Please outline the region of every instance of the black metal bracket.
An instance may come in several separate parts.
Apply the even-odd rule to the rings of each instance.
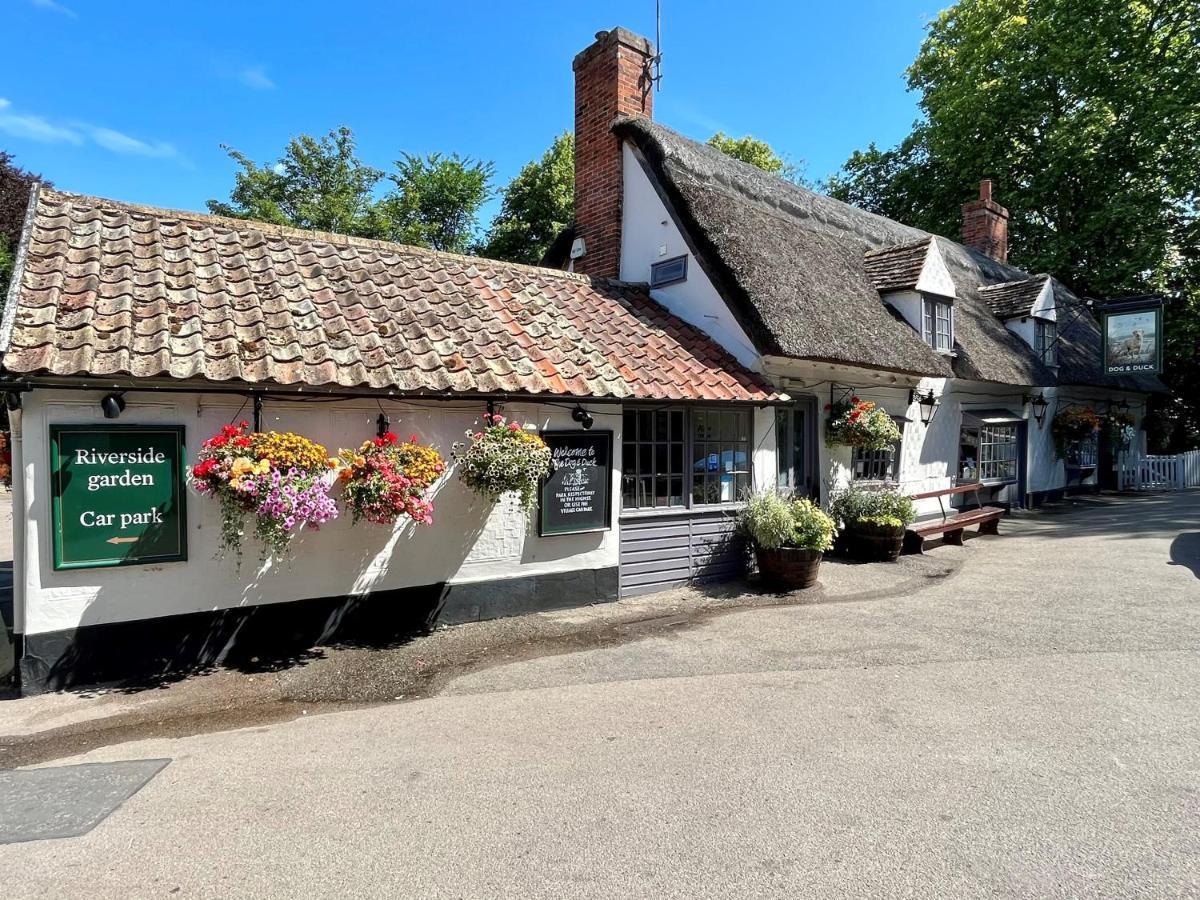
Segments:
[[[257,432],[261,431],[262,423],[263,397],[259,394],[253,394],[253,430]]]

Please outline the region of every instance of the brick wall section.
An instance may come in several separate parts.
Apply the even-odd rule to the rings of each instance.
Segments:
[[[610,131],[614,120],[620,115],[641,115],[652,118],[652,86],[647,77],[646,61],[654,55],[653,46],[647,39],[621,28],[597,34],[595,43],[576,56],[573,65],[575,73],[575,210],[576,236],[584,239],[587,253],[575,262],[575,271],[599,277],[619,277],[623,181],[621,143]]]
[[[1008,248],[1008,226],[1009,212],[992,199],[992,181],[983,179],[980,184],[980,198],[962,205],[963,227],[963,243],[978,250],[988,256],[1001,262],[1007,262]]]

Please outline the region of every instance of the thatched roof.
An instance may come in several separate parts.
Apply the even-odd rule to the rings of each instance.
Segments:
[[[837,362],[920,375],[939,375],[1019,385],[1094,384],[1138,390],[1162,389],[1157,380],[1101,377],[1098,326],[1087,310],[1070,323],[1059,315],[1063,346],[1058,376],[1039,360],[1033,350],[998,319],[981,292],[988,285],[1027,281],[1031,275],[941,236],[936,242],[956,289],[956,355],[951,363],[928,347],[914,331],[891,315],[880,299],[878,280],[911,281],[920,248],[935,236],[802,188],[639,116],[615,122],[613,131],[638,149],[658,190],[696,247],[698,260],[761,353]]]
[[[980,296],[998,318],[1004,320],[1012,318],[1029,316],[1033,307],[1045,286],[1048,276],[1044,274],[1021,280],[984,286],[980,290]]]

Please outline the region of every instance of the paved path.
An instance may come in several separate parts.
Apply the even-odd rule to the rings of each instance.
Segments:
[[[962,567],[905,596],[743,611],[612,647],[530,659],[466,674],[429,699],[229,732],[115,745],[60,763],[168,758],[173,762],[104,822],[83,837],[0,847],[7,897],[463,897],[1200,896],[1200,494],[1097,503],[1006,525],[1004,538],[968,542]]]

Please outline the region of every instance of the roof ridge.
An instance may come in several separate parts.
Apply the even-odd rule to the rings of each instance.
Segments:
[[[411,255],[422,255],[472,264],[483,263],[516,271],[566,279],[582,283],[604,282],[625,285],[632,284],[618,279],[598,277],[547,267],[517,263],[485,257],[460,254],[389,241],[346,234],[305,229],[253,219],[245,219],[195,211],[153,206],[57,189],[43,185],[39,195],[39,200],[56,196],[70,200],[81,201],[97,206],[110,206],[153,217],[167,216],[205,223],[215,223],[237,230],[243,230],[249,227],[285,238],[314,239],[333,245],[364,247],[381,250],[389,250]]]
[[[902,250],[913,249],[922,245],[930,243],[938,236],[933,234],[928,234],[927,236],[918,239],[897,244],[889,245],[864,251],[864,257],[870,257]]]
[[[1001,282],[995,282],[979,285],[979,291],[986,291],[1036,281],[1050,279],[1054,277],[1046,273],[1039,273],[1029,275],[1024,278],[1017,279]]]

